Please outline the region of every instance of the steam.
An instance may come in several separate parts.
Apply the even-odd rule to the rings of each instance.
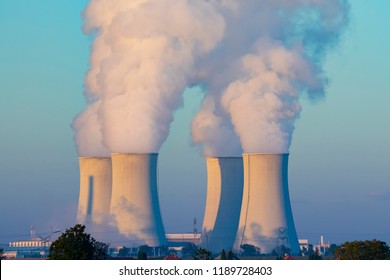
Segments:
[[[75,118],[73,124],[79,155],[105,155],[111,152],[122,153],[157,153],[168,135],[174,112],[182,103],[182,94],[187,87],[200,84],[206,91],[204,101],[191,126],[193,143],[202,146],[205,156],[235,156],[245,152],[262,152],[281,153],[288,152],[296,120],[301,112],[299,98],[304,94],[313,100],[323,97],[327,86],[327,79],[323,70],[323,64],[326,53],[337,44],[348,21],[348,0],[195,0],[91,0],[84,13],[84,32],[93,36],[90,59],[90,68],[85,79],[85,93],[87,108]]]
[[[75,131],[75,140],[78,145],[77,147],[79,156],[86,157],[106,157],[110,155],[109,150],[103,145],[102,141],[102,137],[98,115],[98,110],[100,107],[100,100],[92,103],[82,112],[76,117],[74,121],[72,126]]]
[[[326,52],[336,45],[348,20],[348,2],[341,0],[285,0],[263,1],[247,0],[249,1],[214,1],[216,7],[224,16],[226,23],[226,31],[223,40],[207,59],[198,63],[199,74],[198,79],[207,89],[207,95],[200,110],[192,122],[192,133],[193,143],[203,145],[205,156],[217,156],[228,150],[230,155],[241,154],[241,148],[247,153],[285,153],[289,150],[295,122],[301,111],[299,97],[305,93],[312,101],[322,97],[328,84],[322,66]],[[221,132],[232,137],[221,137]]]
[[[214,48],[223,35],[224,23],[222,16],[215,12],[213,5],[206,1],[168,0],[115,0],[91,0],[84,13],[84,33],[96,35],[91,49],[90,68],[85,80],[85,94],[88,104],[86,111],[97,103],[97,118],[99,122],[102,144],[111,152],[129,153],[127,152],[144,153],[157,152],[168,135],[170,124],[173,120],[173,111],[182,104],[182,94],[188,84],[194,68],[194,62]],[[88,126],[75,125],[80,154],[85,152],[82,136],[88,134],[78,129],[91,130]],[[76,117],[75,123],[87,123],[85,119],[90,114],[86,113]]]

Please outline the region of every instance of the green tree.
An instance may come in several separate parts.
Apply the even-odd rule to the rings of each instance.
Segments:
[[[193,258],[195,260],[207,260],[211,259],[211,252],[207,250],[204,248],[200,248],[194,253]]]
[[[5,259],[4,255],[3,257],[4,252],[3,248],[0,248],[0,260]]]
[[[334,250],[334,253],[337,259],[344,260],[381,260],[390,259],[390,249],[386,242],[381,241],[373,239],[375,240],[355,241],[342,243],[339,247]]]
[[[54,260],[85,260],[108,259],[107,249],[108,251],[108,244],[96,241],[90,234],[85,233],[85,225],[78,224],[73,227],[68,229],[55,241],[51,244],[49,253],[48,258]]]

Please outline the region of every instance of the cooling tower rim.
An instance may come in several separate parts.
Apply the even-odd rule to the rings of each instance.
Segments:
[[[79,156],[79,158],[78,156],[79,160],[84,159],[111,159],[111,156]]]
[[[159,154],[155,152],[147,153],[125,153],[127,152],[123,153],[115,152],[116,153],[111,153],[111,156],[120,155],[142,155],[140,156],[144,155],[146,156],[153,155],[157,155]]]
[[[289,153],[243,153],[242,156],[260,155],[272,155],[276,156],[287,155],[288,157]]]
[[[206,156],[208,157],[204,157],[207,159],[242,159],[242,156]]]

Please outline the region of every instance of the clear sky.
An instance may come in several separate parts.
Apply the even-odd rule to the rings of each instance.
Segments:
[[[88,67],[89,46],[92,40],[83,35],[81,29],[82,20],[80,14],[88,1],[48,0],[0,0],[0,217],[0,243],[26,238],[31,225],[42,235],[48,234],[51,226],[56,230],[75,225],[79,187],[78,160],[71,127],[72,120],[85,106],[83,91],[83,80]],[[297,122],[290,151],[289,188],[296,228],[299,238],[309,238],[310,242],[316,243],[321,235],[331,242],[339,243],[347,240],[380,239],[390,243],[390,47],[389,25],[390,0],[351,0],[351,22],[338,47],[331,52],[327,59],[325,68],[330,81],[326,97],[314,104],[307,100],[302,100],[302,113]],[[205,202],[206,186],[205,164],[197,148],[191,146],[189,125],[201,102],[203,94],[200,90],[187,90],[183,107],[176,112],[169,137],[161,149],[159,159],[159,186],[161,211],[167,232],[190,232],[193,227],[193,218],[197,218],[200,231]]]

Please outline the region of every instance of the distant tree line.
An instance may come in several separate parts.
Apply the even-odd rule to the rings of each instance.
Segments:
[[[73,227],[68,229],[56,240],[51,244],[48,258],[55,260],[100,260],[109,258],[108,251],[109,245],[95,240],[91,235],[85,232],[85,225],[77,224]],[[333,243],[324,254],[321,254],[318,249],[314,250],[312,246],[302,251],[302,254],[308,256],[312,260],[319,260],[330,255],[339,260],[383,260],[390,259],[390,248],[385,242],[376,239],[372,240],[345,242],[337,246]],[[205,248],[198,247],[192,243],[182,248],[183,258],[191,258],[197,260],[208,260],[219,256],[221,260],[237,259],[233,252],[223,250],[218,254],[213,254]],[[240,255],[253,257],[262,255],[260,248],[250,244],[242,244]],[[143,245],[138,248],[137,259],[145,260],[150,256],[154,256],[154,248],[147,245]],[[290,248],[282,245],[275,248],[270,254],[264,256],[274,256],[278,259],[283,259],[283,256],[290,254]],[[118,257],[130,256],[130,248],[122,247],[118,253]],[[159,252],[165,255],[171,255],[177,253],[166,247],[159,247]],[[0,248],[0,258],[3,259],[4,250]]]
[[[390,259],[390,251],[389,247],[385,242],[373,239],[375,240],[358,241],[348,242],[342,243],[339,247],[334,250],[335,258],[341,260],[383,260]]]

